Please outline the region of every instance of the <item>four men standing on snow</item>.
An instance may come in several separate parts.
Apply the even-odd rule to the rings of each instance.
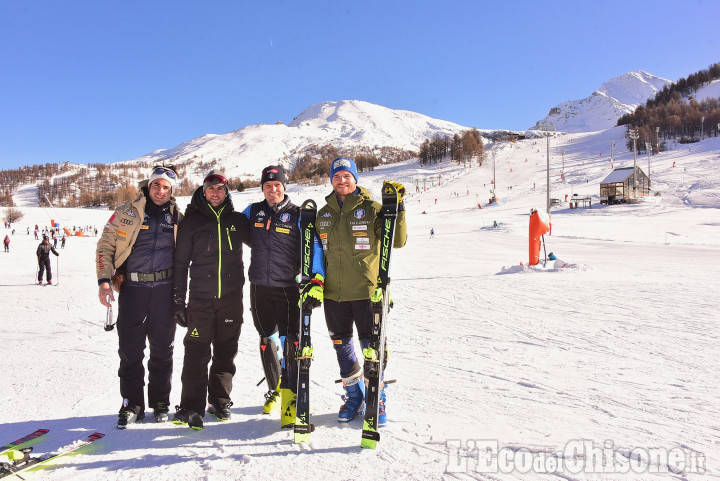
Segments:
[[[382,226],[381,206],[359,185],[355,161],[342,157],[331,162],[330,177],[333,190],[317,214],[311,282],[300,292],[296,279],[300,271],[300,241],[299,208],[285,195],[286,175],[281,165],[264,168],[260,181],[264,200],[250,205],[241,213],[234,211],[225,178],[219,174],[209,174],[188,205],[183,223],[170,193],[178,178],[173,168],[156,167],[136,201],[118,208],[109,221],[98,244],[96,260],[100,302],[107,307],[114,296],[109,283],[114,274],[125,272],[125,284],[120,288],[118,322],[122,405],[117,428],[144,418],[144,372],[142,361],[146,336],[150,342],[148,401],[158,422],[167,421],[175,323],[186,328],[181,402],[172,421],[202,430],[207,396],[209,411],[221,420],[230,419],[230,397],[243,310],[242,297],[243,275],[242,242],[251,246],[250,281],[250,310],[260,338],[260,354],[268,388],[263,412],[270,413],[281,404],[281,426],[290,427],[294,421],[297,372],[295,358],[299,329],[299,308],[304,305],[317,308],[323,301],[328,332],[335,348],[345,394],[337,419],[341,422],[352,421],[362,410],[364,399],[363,375],[353,340],[353,325],[357,330],[361,348],[369,346],[373,314],[371,305],[384,295],[377,282]],[[407,237],[402,185],[395,184],[400,195],[394,247],[404,247]],[[380,397],[380,425],[385,421],[385,388]],[[209,377],[207,366],[212,359]]]

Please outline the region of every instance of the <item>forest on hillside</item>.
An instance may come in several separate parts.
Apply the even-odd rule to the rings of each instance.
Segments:
[[[695,73],[672,84],[667,85],[643,106],[639,106],[634,112],[622,116],[616,125],[626,125],[628,129],[637,129],[639,134],[637,145],[639,151],[646,151],[646,141],[656,151],[664,150],[664,141],[674,139],[681,143],[689,143],[696,142],[707,136],[720,134],[720,98],[708,98],[698,102],[694,96],[701,88],[720,78],[720,63],[715,63],[708,68]],[[632,139],[628,136],[627,148],[633,150]]]

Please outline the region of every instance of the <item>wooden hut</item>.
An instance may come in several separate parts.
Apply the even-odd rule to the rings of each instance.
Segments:
[[[649,179],[639,166],[634,171],[633,167],[615,168],[600,184],[600,196],[602,204],[631,203],[642,197],[648,196],[650,192],[649,185]]]

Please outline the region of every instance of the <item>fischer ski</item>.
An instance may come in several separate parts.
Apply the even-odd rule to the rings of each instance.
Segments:
[[[380,395],[384,384],[383,373],[387,361],[386,344],[386,321],[390,306],[388,287],[390,283],[389,271],[391,250],[393,245],[399,200],[399,195],[397,190],[391,183],[385,182],[382,189],[382,211],[383,222],[380,255],[380,261],[377,286],[383,289],[383,297],[381,302],[373,303],[373,322],[369,348],[363,349],[364,363],[364,373],[366,384],[365,409],[362,434],[361,447],[375,449],[380,439],[378,428],[378,420],[380,404]]]
[[[22,454],[22,458],[11,461],[0,463],[0,478],[16,476],[21,477],[19,473],[30,470],[42,466],[50,461],[69,454],[78,450],[104,437],[103,433],[96,432],[84,438],[79,439],[60,448],[54,451],[35,457],[29,456],[32,451],[32,447],[27,447],[16,452]]]
[[[29,434],[12,442],[6,444],[0,448],[0,455],[4,454],[8,451],[21,449],[31,444],[32,442],[48,433],[50,431],[47,429],[39,429]]]
[[[296,353],[296,358],[298,365],[297,398],[296,403],[296,416],[294,426],[294,443],[308,442],[314,427],[310,422],[309,387],[310,381],[309,372],[311,363],[313,359],[313,349],[311,341],[310,326],[312,308],[302,306],[300,316],[299,344]],[[309,199],[302,204],[300,212],[301,242],[301,273],[300,286],[301,290],[309,282],[312,274],[313,246],[317,206],[315,202]]]

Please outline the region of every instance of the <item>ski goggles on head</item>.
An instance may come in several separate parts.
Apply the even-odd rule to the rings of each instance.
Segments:
[[[211,174],[206,176],[203,183],[205,187],[212,185],[224,185],[228,183],[227,178],[220,174]]]
[[[153,168],[153,175],[160,175],[160,176],[164,175],[171,179],[175,179],[177,175],[175,171],[166,167],[160,166]]]

